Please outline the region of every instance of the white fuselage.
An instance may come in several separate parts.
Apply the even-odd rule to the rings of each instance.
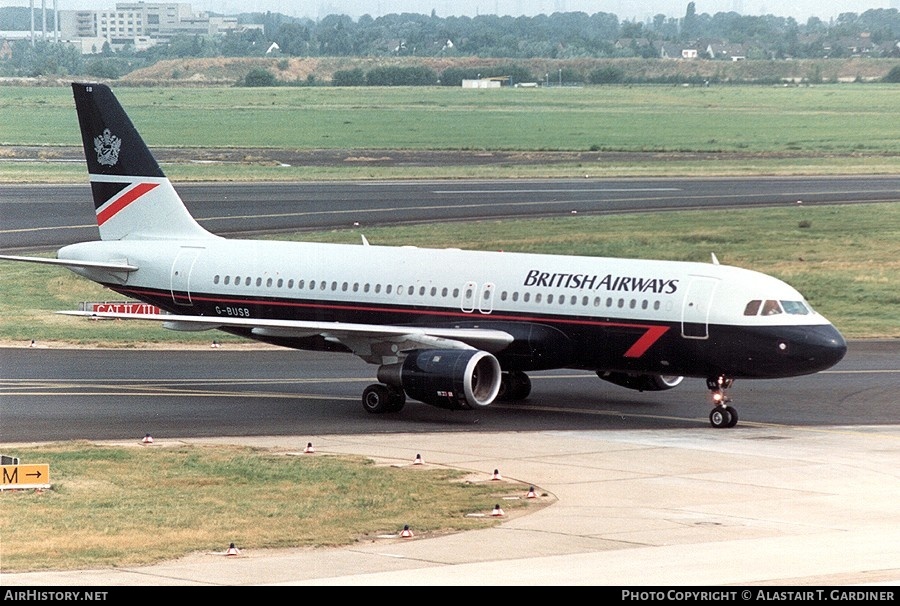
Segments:
[[[786,283],[765,274],[731,266],[703,263],[499,252],[225,239],[216,238],[192,241],[140,241],[92,242],[66,247],[59,252],[59,259],[121,261],[140,266],[140,271],[104,279],[103,271],[79,270],[85,276],[98,281],[173,292],[172,304],[186,309],[197,304],[197,299],[220,295],[234,301],[268,298],[327,301],[334,304],[350,303],[439,309],[458,317],[485,318],[503,313],[677,323],[681,322],[752,326],[828,324],[818,313],[744,316],[745,305],[753,299],[803,301],[802,295]],[[223,306],[221,316],[232,313]]]

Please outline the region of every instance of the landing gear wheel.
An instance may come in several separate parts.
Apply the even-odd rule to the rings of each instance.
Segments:
[[[406,400],[406,393],[400,388],[387,385],[389,394],[389,402],[387,412],[399,412],[404,408]]]
[[[710,413],[709,417],[711,425],[715,428],[730,428],[735,427],[738,421],[738,414],[735,408],[729,405],[730,399],[726,394],[726,390],[731,387],[734,380],[723,375],[718,376],[707,379],[707,387],[711,390],[713,398],[713,409]]]
[[[518,401],[526,399],[530,393],[532,385],[530,379],[524,372],[518,371],[502,372],[501,385],[497,400],[508,401]]]
[[[738,414],[736,410],[733,406],[727,405],[724,407],[730,416],[730,419],[726,426],[726,427],[730,428],[735,427],[738,421]]]
[[[732,416],[729,408],[731,407],[716,405],[710,413],[709,418],[711,425],[715,428],[733,427],[732,420]]]
[[[378,384],[372,384],[365,389],[362,396],[362,400],[363,408],[368,412],[374,414],[381,414],[389,411],[390,394],[386,385]]]
[[[372,384],[365,389],[362,396],[362,400],[363,408],[368,412],[374,414],[380,414],[390,412],[399,412],[405,406],[405,393],[402,389],[391,386],[380,384]]]

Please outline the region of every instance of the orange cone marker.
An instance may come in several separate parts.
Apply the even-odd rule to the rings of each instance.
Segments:
[[[526,498],[536,498],[536,494],[533,486],[531,486],[526,496]]]
[[[409,527],[409,525],[405,525],[403,529],[399,535],[403,538],[412,538],[413,534]]]
[[[153,444],[154,441],[152,437],[149,433],[147,433],[142,440],[142,444]]]
[[[307,446],[305,447],[303,452],[309,454],[315,453],[315,450],[311,442],[308,442]]]
[[[501,517],[505,515],[503,510],[500,507],[498,503],[497,505],[495,505],[493,510],[491,514],[491,516],[496,517]]]
[[[229,547],[226,553],[226,556],[234,556],[239,555],[239,551],[236,547],[234,543],[232,542]]]
[[[495,469],[493,473],[492,480],[500,480],[502,479],[498,469]]]
[[[420,454],[417,454],[413,463],[415,465],[421,465],[423,464],[423,460]]]

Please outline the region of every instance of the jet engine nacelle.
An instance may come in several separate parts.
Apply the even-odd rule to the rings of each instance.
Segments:
[[[380,366],[377,379],[386,384],[401,387],[409,397],[433,406],[446,409],[470,409],[491,404],[498,395],[501,384],[501,369],[498,360],[491,354],[481,350],[418,350],[409,353],[402,363]]]
[[[660,391],[674,388],[682,382],[683,376],[657,375],[619,372],[597,371],[597,375],[602,379],[620,386],[639,391]]]

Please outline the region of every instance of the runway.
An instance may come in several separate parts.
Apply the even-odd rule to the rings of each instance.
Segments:
[[[429,222],[630,212],[791,205],[841,204],[900,201],[900,179],[895,176],[843,176],[837,177],[662,179],[515,180],[381,181],[293,183],[174,184],[189,209],[203,227],[219,235],[241,236],[290,230],[311,230]],[[0,185],[0,252],[54,249],[74,242],[97,239],[97,228],[88,184],[72,185]]]
[[[471,432],[571,430],[708,430],[709,397],[703,380],[687,379],[675,389],[659,392],[636,392],[606,383],[592,373],[562,370],[531,373],[534,385],[532,396],[522,403],[498,403],[476,411],[447,411],[410,401],[401,413],[374,416],[364,411],[359,400],[364,387],[375,380],[373,367],[350,355],[275,349],[222,348],[166,351],[150,350],[45,349],[39,346],[0,349],[3,392],[0,402],[0,443],[70,440],[129,440],[149,432],[156,436],[177,439],[211,436],[251,436],[321,434],[367,434],[375,432]],[[851,341],[847,356],[834,368],[818,374],[788,379],[736,381],[730,393],[740,414],[740,426],[810,427],[892,425],[900,421],[897,399],[900,388],[900,341]]]

